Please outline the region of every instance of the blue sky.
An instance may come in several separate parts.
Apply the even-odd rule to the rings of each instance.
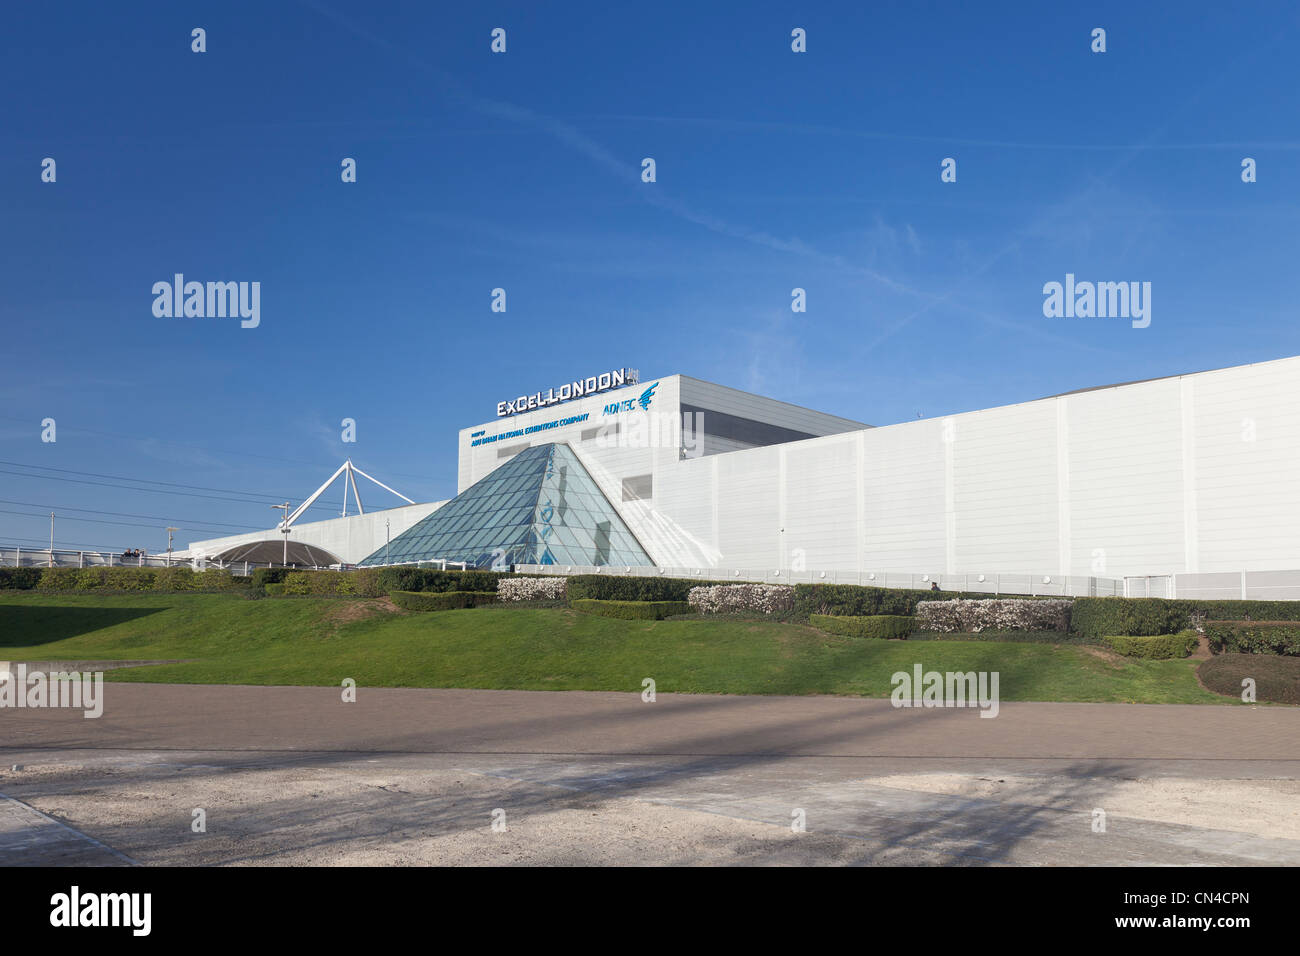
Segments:
[[[178,542],[273,524],[272,499],[300,501],[346,457],[418,501],[454,495],[457,429],[493,418],[498,400],[613,367],[634,366],[647,378],[680,372],[879,425],[1023,401],[1071,389],[1300,354],[1294,288],[1300,146],[1296,61],[1300,16],[1289,4],[984,4],[596,3],[352,4],[306,2],[9,5],[0,30],[0,190],[5,363],[0,389],[0,545],[45,543],[50,509],[60,513],[56,545],[165,548],[164,524],[182,526]],[[180,272],[189,279],[261,282],[261,326],[243,330],[236,319],[155,318],[151,285]],[[1151,327],[1116,319],[1044,318],[1042,286],[1072,273],[1082,280],[1151,282]],[[339,181],[343,156],[357,159],[357,183]],[[492,28],[507,30],[507,53],[489,52]],[[494,287],[507,289],[507,314],[489,311]],[[191,53],[191,28],[207,30],[207,53]],[[1241,182],[1242,158],[1258,161],[1258,183]],[[807,289],[808,312],[790,311],[792,288]],[[1107,30],[1107,53],[1090,52],[1092,28]],[[957,159],[957,183],[939,181],[944,157]],[[792,28],[806,29],[808,53],[790,51]],[[57,420],[57,443],[41,443],[41,419]],[[357,444],[341,442],[342,418],[357,420]],[[57,182],[41,183],[42,158],[57,160]],[[657,160],[657,183],[639,180],[645,156]],[[312,512],[323,519],[340,510],[335,499]]]

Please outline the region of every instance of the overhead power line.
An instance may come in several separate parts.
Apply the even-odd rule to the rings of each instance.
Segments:
[[[115,545],[93,544],[82,542],[68,542],[56,539],[56,550],[81,550],[117,553],[122,545]],[[32,543],[39,544],[40,548],[33,548],[28,550],[48,551],[49,538],[38,539],[7,536],[0,540],[0,547],[6,547],[12,542],[16,542],[20,547]],[[164,552],[150,552],[154,554],[159,554]]]
[[[158,530],[157,525],[134,522],[124,522],[59,514],[58,518],[59,522],[73,522],[92,523]],[[192,533],[209,533],[217,537],[227,537],[231,532],[193,526],[182,529]],[[45,519],[49,517],[48,513],[25,512],[0,509],[0,514],[6,514]]]
[[[316,468],[322,467],[321,462],[264,455],[245,451],[237,452],[208,448],[198,444],[156,437],[146,438],[102,431],[71,425],[59,425],[60,430],[77,432],[116,439],[142,443],[162,443],[202,451],[230,458],[253,458],[270,461],[309,466]],[[429,476],[395,472],[387,472],[386,474],[432,482],[441,480]],[[0,420],[5,420],[30,424],[32,419],[5,415],[0,415]]]
[[[0,469],[0,474],[50,481],[58,481],[164,495],[176,495],[211,500],[228,501],[245,504],[269,504],[274,500],[295,497],[251,492],[134,478],[129,476],[112,475],[0,460],[0,464],[24,468],[58,472],[62,475],[79,475],[91,477],[75,478]],[[202,494],[198,491],[166,490],[170,488],[182,489],[186,488],[211,491],[228,492],[224,495]],[[334,510],[328,502],[321,502],[312,506],[313,509],[325,509]],[[157,484],[167,486],[163,488],[142,487],[143,484]],[[138,482],[138,484],[121,484],[116,481]],[[91,480],[91,478],[102,479],[113,479],[113,481]],[[242,497],[230,497],[237,494]]]
[[[4,499],[0,499],[0,503],[45,509],[45,513],[51,510],[62,512],[72,511],[82,513],[146,519],[164,524],[179,522],[193,526],[200,525],[207,527],[224,527],[241,531],[254,531],[262,529],[249,525],[237,525],[220,522],[213,522],[196,519],[142,515],[131,513],[122,513],[92,509],[88,509]]]
[[[282,496],[263,493],[240,491],[230,489],[171,482],[127,476],[90,472],[1,460],[0,464],[10,466],[84,476],[149,484],[155,484],[170,487],[204,491],[211,491],[242,495],[248,498],[256,497],[277,498]]]

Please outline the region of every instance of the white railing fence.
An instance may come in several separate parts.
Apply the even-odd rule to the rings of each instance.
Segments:
[[[159,568],[172,567],[189,567],[195,570],[218,568],[237,574],[251,574],[253,569],[282,566],[258,562],[220,562],[209,560],[181,558],[166,553],[130,556],[109,552],[87,550],[37,549],[13,547],[0,547],[0,567],[45,567],[68,568],[125,567]],[[313,566],[289,565],[303,569],[313,569]]]
[[[1123,580],[1088,576],[1066,576],[1050,574],[1003,574],[997,573],[937,574],[875,571],[810,571],[624,566],[515,565],[516,574],[602,574],[628,576],[695,578],[699,580],[797,584],[805,583],[846,584],[906,589],[930,589],[936,582],[942,591],[1041,596],[1121,596],[1124,592]]]
[[[1214,572],[1181,572],[1158,576],[1125,578],[1125,595],[1132,597],[1146,596],[1179,599],[1216,600],[1300,600],[1300,570],[1286,570]]]
[[[936,582],[942,591],[1041,596],[1117,596],[1212,600],[1300,600],[1300,570],[1189,573],[1185,572],[1114,578],[1049,574],[968,573],[958,574],[876,571],[797,571],[786,569],[730,569],[693,567],[540,565],[523,564],[513,566],[517,574],[598,574],[655,577],[692,578],[711,581],[847,584],[909,589],[930,589]],[[256,569],[283,565],[257,562],[221,562],[159,554],[126,556],[103,551],[0,547],[0,567],[150,567],[186,566],[198,570],[210,567],[247,575]],[[465,562],[438,559],[387,564],[446,569],[465,569]],[[317,566],[289,565],[299,570],[321,570]]]

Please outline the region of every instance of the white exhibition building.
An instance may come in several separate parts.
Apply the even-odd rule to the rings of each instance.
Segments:
[[[1013,405],[875,427],[677,374],[648,380],[625,368],[501,402],[494,420],[460,430],[457,498],[291,527],[289,539],[318,550],[330,563],[359,564],[442,561],[566,572],[591,571],[782,581],[831,581],[1026,593],[1150,593],[1157,596],[1300,597],[1300,450],[1300,357],[1076,391]],[[237,561],[239,549],[283,540],[275,531],[192,543],[188,555]]]

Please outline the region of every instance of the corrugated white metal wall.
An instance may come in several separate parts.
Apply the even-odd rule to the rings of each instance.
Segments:
[[[652,519],[677,531],[679,542],[652,552],[660,564],[855,570],[869,568],[949,574],[971,571],[1034,572],[1112,577],[1180,572],[1257,571],[1300,566],[1300,359],[1291,359],[1065,395],[1040,401],[728,454],[710,459],[672,463],[656,472]]]

